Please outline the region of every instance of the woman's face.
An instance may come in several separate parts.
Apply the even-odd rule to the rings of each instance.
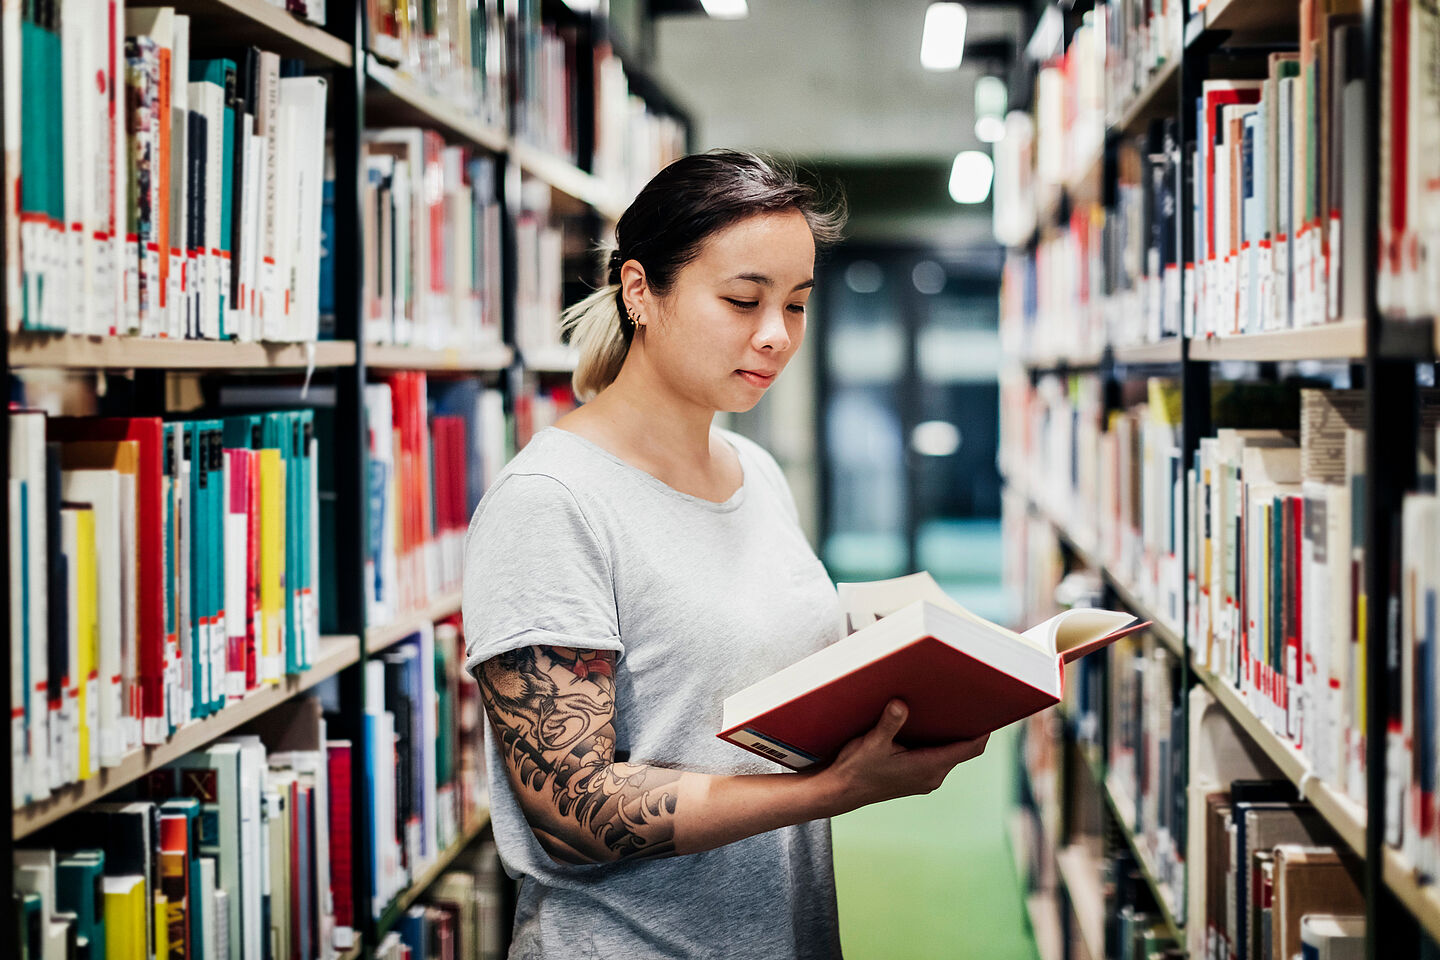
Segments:
[[[753,408],[802,344],[806,327],[806,306],[813,284],[815,245],[808,223],[798,210],[749,217],[711,236],[696,259],[680,270],[669,294],[660,302],[658,311],[646,310],[645,351],[669,387],[697,404],[719,411],[740,412]]]

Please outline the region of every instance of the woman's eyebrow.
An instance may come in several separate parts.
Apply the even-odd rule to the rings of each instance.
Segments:
[[[775,282],[772,278],[763,274],[755,273],[744,273],[728,278],[732,281],[746,281],[753,282],[765,287],[773,287]],[[797,292],[804,289],[814,287],[815,283],[814,279],[810,278],[798,284],[793,288],[792,292]]]

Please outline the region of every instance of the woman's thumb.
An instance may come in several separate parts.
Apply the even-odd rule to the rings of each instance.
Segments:
[[[888,740],[893,740],[903,726],[908,716],[908,708],[904,701],[897,699],[892,699],[887,705],[877,725],[877,730]]]

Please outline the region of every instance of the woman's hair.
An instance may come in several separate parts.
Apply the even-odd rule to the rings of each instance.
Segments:
[[[818,248],[839,242],[845,217],[842,199],[822,199],[815,187],[798,181],[794,171],[774,160],[739,151],[715,150],[687,156],[671,163],[650,180],[620,218],[616,230],[617,247],[608,259],[607,284],[561,314],[562,333],[581,354],[572,380],[577,397],[588,401],[615,380],[628,352],[635,328],[626,314],[620,283],[621,266],[632,259],[643,267],[649,289],[659,297],[667,296],[680,270],[699,255],[705,242],[714,234],[747,217],[795,209],[805,217]]]

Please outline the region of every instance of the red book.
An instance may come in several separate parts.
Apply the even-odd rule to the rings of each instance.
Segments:
[[[1125,613],[1073,608],[1019,635],[968,612],[945,594],[926,573],[876,583],[840,585],[841,601],[855,630],[849,636],[725,699],[721,738],[795,770],[832,760],[847,742],[873,729],[890,699],[904,699],[910,713],[896,740],[906,746],[934,745],[978,737],[1061,701],[1065,664],[1149,625]]]
[[[352,835],[351,798],[351,774],[352,750],[350,741],[327,741],[328,815],[330,836],[337,839],[329,845],[331,886],[333,895],[334,918],[337,928],[354,928],[354,892],[350,842],[345,842]]]
[[[47,440],[61,442],[96,440],[136,442],[138,455],[137,486],[138,593],[136,597],[138,628],[138,682],[140,690],[142,741],[147,744],[164,743],[169,734],[165,708],[165,627],[164,582],[163,425],[160,418],[51,418],[47,425]]]
[[[184,814],[167,814],[161,816],[159,845],[160,888],[166,898],[166,923],[169,945],[168,957],[180,960],[192,957],[190,938],[189,901],[191,852],[189,848],[189,820]]]

